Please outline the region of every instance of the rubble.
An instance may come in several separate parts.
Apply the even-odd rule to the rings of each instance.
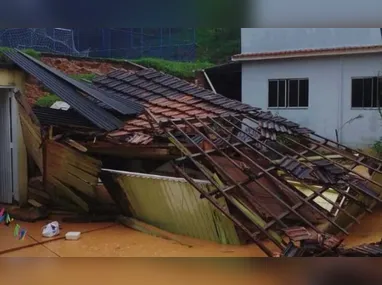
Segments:
[[[28,153],[33,160],[39,178],[30,177],[29,196],[35,205],[41,204],[54,210],[74,212],[67,219],[71,221],[89,221],[114,219],[121,213],[131,224],[136,220],[170,232],[230,244],[256,243],[268,256],[321,256],[378,255],[380,244],[368,245],[350,249],[343,248],[341,235],[348,235],[351,224],[360,223],[363,215],[370,212],[382,200],[381,160],[323,137],[286,119],[214,93],[175,77],[150,69],[142,69],[134,71],[116,70],[96,78],[89,84],[76,81],[19,53],[5,54],[28,73],[40,73],[40,80],[46,85],[57,89],[55,93],[71,106],[67,111],[48,108],[30,108],[23,93],[17,96],[21,123]],[[356,172],[354,167],[364,166],[372,175],[367,177]]]

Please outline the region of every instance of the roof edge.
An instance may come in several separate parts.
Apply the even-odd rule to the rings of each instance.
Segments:
[[[271,52],[249,53],[244,53],[235,55],[231,57],[232,62],[255,61],[278,59],[298,58],[313,57],[335,56],[342,55],[370,54],[382,53],[382,45],[376,45],[372,46],[352,47],[329,48],[315,49],[288,50]]]

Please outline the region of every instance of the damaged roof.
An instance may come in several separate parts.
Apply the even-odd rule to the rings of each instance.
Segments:
[[[146,108],[147,112],[128,119],[119,117],[124,121],[117,130],[108,133],[109,138],[122,140],[127,144],[149,144],[158,133],[166,142],[166,146],[178,148],[177,159],[172,161],[175,171],[200,193],[200,198],[206,199],[235,224],[236,228],[247,234],[267,255],[272,256],[272,249],[261,240],[265,237],[283,252],[289,250],[288,242],[280,230],[291,232],[291,226],[301,225],[321,236],[329,232],[347,234],[350,226],[360,220],[365,212],[369,212],[378,203],[382,202],[382,182],[356,172],[354,168],[360,166],[367,168],[371,173],[381,175],[382,161],[323,137],[286,119],[214,93],[188,82],[152,69],[134,71],[118,70],[95,79],[91,88],[121,103],[133,102]],[[24,57],[20,64],[44,80],[48,76],[50,82],[57,80],[69,90],[73,90],[90,105],[94,105],[110,115],[117,110],[96,96],[83,97],[71,82],[32,61],[25,62]],[[71,131],[74,118],[69,111],[34,109],[36,115],[43,124],[65,124]],[[88,120],[76,120],[79,125],[91,127],[95,122],[94,113],[86,117],[76,103],[77,95],[65,93],[61,96],[69,98],[74,109]],[[195,177],[195,173],[209,181],[213,188],[207,190],[202,188]],[[335,154],[341,156],[341,162],[330,158],[326,154]],[[227,202],[227,206],[222,206],[219,200],[223,196]],[[328,191],[336,196],[334,201],[327,196]],[[321,205],[319,199],[330,205],[329,209]],[[192,166],[193,173],[187,172],[187,167]],[[306,233],[293,231],[294,236]],[[326,223],[326,229],[321,228],[322,223]],[[80,90],[86,93],[87,87]],[[118,157],[123,153],[117,150]],[[328,239],[329,244],[334,240]]]
[[[125,100],[122,102],[116,100],[99,91],[69,77],[56,69],[50,67],[20,51],[15,50],[3,51],[6,57],[17,65],[26,72],[33,76],[58,96],[68,103],[71,107],[98,127],[107,131],[119,129],[123,126],[123,122],[111,113],[106,111],[95,102],[97,100],[103,103],[117,111],[123,115],[138,115],[143,111],[143,107],[136,103]],[[85,93],[87,96],[82,95],[79,92]]]
[[[139,71],[132,71],[118,70],[103,76],[98,77],[93,80],[93,84],[99,89],[113,96],[136,102],[144,106],[160,121],[171,119],[181,119],[195,117],[199,118],[225,116],[246,113],[256,115],[261,123],[263,136],[269,138],[274,137],[273,132],[278,131],[292,134],[292,130],[301,133],[309,131],[286,119],[274,115],[270,112],[264,112],[260,109],[225,97],[181,79],[152,69],[146,69]],[[126,121],[123,128],[125,132],[118,131],[119,136],[126,135],[131,132],[141,132],[151,128],[151,126],[145,115],[140,115],[135,119]]]

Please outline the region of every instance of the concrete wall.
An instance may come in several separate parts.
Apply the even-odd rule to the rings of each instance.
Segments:
[[[382,135],[382,123],[377,109],[351,109],[351,78],[361,76],[377,76],[380,70],[382,74],[382,55],[361,55],[357,56],[297,59],[248,62],[242,64],[242,98],[243,102],[277,113],[315,131],[319,134],[335,140],[335,129],[340,129],[345,122],[361,114],[364,118],[358,119],[343,127],[340,136],[341,142],[351,146],[364,146],[372,143]],[[288,109],[284,108],[268,108],[268,79],[282,79],[286,78],[309,78],[309,107]]]
[[[316,48],[339,47],[348,46],[371,45],[375,45],[382,44],[382,40],[380,28],[241,28],[242,37],[242,52],[257,52],[272,51],[291,50],[309,48]]]

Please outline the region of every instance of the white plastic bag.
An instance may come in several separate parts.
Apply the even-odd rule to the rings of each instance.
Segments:
[[[55,221],[45,225],[42,229],[42,233],[43,237],[50,238],[55,236],[59,234],[60,233],[59,224],[57,221]]]

